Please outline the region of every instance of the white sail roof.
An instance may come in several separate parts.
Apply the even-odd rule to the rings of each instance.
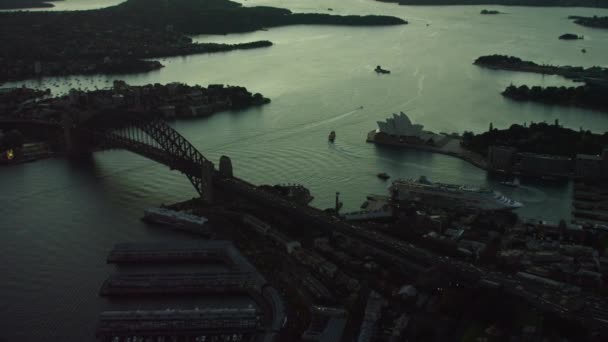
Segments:
[[[379,121],[377,122],[379,129],[379,131],[390,135],[407,136],[415,136],[421,138],[425,137],[426,135],[423,131],[423,125],[413,124],[409,118],[405,113],[401,112],[398,114],[393,114],[393,118],[388,118],[385,122]]]

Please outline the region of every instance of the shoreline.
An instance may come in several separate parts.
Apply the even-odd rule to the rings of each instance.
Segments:
[[[445,136],[448,140],[441,146],[433,146],[414,144],[396,141],[378,141],[376,138],[377,130],[373,130],[368,133],[366,142],[382,146],[402,147],[414,149],[427,152],[442,154],[463,160],[479,168],[488,172],[492,171],[489,167],[485,158],[477,153],[461,148],[459,153],[458,149],[454,149],[455,144],[460,145],[461,139],[455,138],[456,137]]]
[[[477,153],[462,147],[458,150],[453,149],[455,143],[459,145],[462,139],[449,136],[444,136],[448,141],[441,146],[427,146],[418,144],[414,144],[396,141],[377,141],[376,136],[377,130],[372,130],[367,134],[366,142],[375,144],[381,146],[396,147],[416,150],[420,151],[445,155],[460,159],[486,172],[508,176],[523,177],[528,177],[558,180],[563,179],[574,180],[580,180],[584,179],[573,174],[532,174],[514,170],[509,171],[499,169],[491,168],[489,164],[488,159]],[[447,145],[452,145],[447,147]]]
[[[556,1],[544,0],[429,0],[374,0],[378,2],[393,3],[402,6],[477,6],[488,5],[512,7],[565,7],[574,8],[578,7],[585,8],[608,8],[608,4],[604,3],[600,7],[598,2],[591,0],[584,1],[586,4],[582,4],[580,0],[560,0]]]

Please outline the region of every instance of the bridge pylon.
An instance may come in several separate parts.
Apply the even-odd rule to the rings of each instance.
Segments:
[[[209,204],[213,203],[214,198],[213,187],[213,176],[215,171],[214,164],[210,161],[204,159],[202,166],[201,174],[202,178],[201,187],[200,191],[202,194],[202,198],[205,203]]]
[[[231,160],[228,156],[224,155],[220,157],[219,164],[219,171],[222,176],[223,177],[228,178],[232,178],[233,176],[233,170]]]

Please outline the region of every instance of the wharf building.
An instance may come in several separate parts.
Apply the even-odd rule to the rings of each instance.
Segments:
[[[286,310],[280,295],[242,254],[228,241],[208,241],[198,243],[174,245],[163,243],[133,244],[117,244],[108,257],[107,262],[122,265],[131,265],[125,273],[121,272],[111,276],[104,282],[100,292],[102,296],[115,298],[127,295],[130,302],[141,296],[152,298],[186,297],[193,300],[193,295],[213,295],[217,296],[246,295],[256,304],[252,306],[239,308],[223,307],[185,308],[155,308],[144,310],[109,311],[101,313],[96,335],[99,341],[136,341],[140,340],[169,341],[275,341],[286,320]],[[133,268],[145,264],[146,270],[161,263],[181,264],[186,263],[209,264],[222,263],[226,268],[219,271],[204,268],[194,271],[158,271],[150,272],[132,271]]]

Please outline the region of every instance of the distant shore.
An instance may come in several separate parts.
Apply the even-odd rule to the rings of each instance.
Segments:
[[[352,15],[344,16],[313,13],[293,13],[286,9],[267,7],[245,7],[238,3],[227,0],[185,0],[175,1],[153,0],[128,0],[118,5],[95,10],[39,12],[25,11],[0,13],[2,48],[0,52],[0,83],[39,77],[78,74],[105,73],[105,69],[121,72],[144,72],[161,68],[161,63],[143,59],[266,47],[273,46],[271,41],[258,41],[240,44],[194,43],[189,36],[201,34],[221,34],[249,32],[271,27],[295,25],[383,26],[408,24],[404,19],[389,16],[369,15],[364,16]]]
[[[524,61],[517,57],[501,55],[481,56],[473,64],[483,67],[494,69],[530,72],[545,74],[560,75],[586,84],[576,87],[546,87],[521,85],[521,86],[510,85],[501,94],[506,97],[518,101],[531,101],[554,105],[572,106],[608,112],[608,102],[604,95],[608,86],[608,69],[596,66],[588,68],[567,66],[540,65],[529,61]]]
[[[490,55],[477,58],[473,63],[478,66],[492,69],[507,70],[522,72],[530,72],[549,75],[559,75],[570,79],[581,80],[588,78],[608,80],[608,69],[598,66],[588,68],[569,66],[540,65],[530,61],[525,61],[517,57],[502,55]]]
[[[545,7],[587,7],[596,8],[594,7],[608,8],[608,3],[606,2],[602,3],[595,0],[375,0],[380,2],[397,3],[400,5],[441,6],[446,5],[491,5],[514,6]]]
[[[602,17],[592,16],[594,17],[574,16],[570,16],[567,18],[574,20],[574,23],[584,26],[595,28],[604,28],[604,29],[608,28],[608,16]]]

